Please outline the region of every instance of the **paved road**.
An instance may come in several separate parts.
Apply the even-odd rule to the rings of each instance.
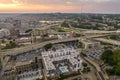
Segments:
[[[43,73],[44,79],[47,80],[47,78],[46,74],[45,69],[42,69]]]
[[[94,66],[98,73],[100,80],[106,80],[106,78],[104,74],[103,74],[101,69],[98,64],[97,64],[91,60],[86,57],[83,58],[88,62],[93,66]]]
[[[48,41],[40,43],[32,44],[24,47],[11,49],[7,51],[3,52],[0,52],[6,55],[16,55],[14,54],[25,52],[30,50],[35,49],[42,47],[47,44],[50,43],[54,43],[65,42],[69,41],[78,40],[80,38],[71,38],[71,39],[57,40]]]
[[[59,40],[45,41],[47,42],[38,43],[32,44],[24,47],[11,49],[4,52],[1,52],[1,54],[6,55],[13,55],[24,52],[29,51],[33,49],[36,49],[42,47],[47,44],[50,43],[55,43],[64,42],[76,40],[80,40],[80,38],[87,38],[85,37],[90,38],[99,37],[104,36],[106,35],[93,35],[91,36],[87,36],[74,38],[69,38],[62,40],[61,39]]]
[[[120,33],[120,31],[116,30],[117,31],[106,31],[94,30],[88,30],[83,33],[85,34],[92,34],[90,33],[97,34],[102,34],[115,33]]]
[[[111,44],[120,46],[120,41],[113,40],[109,39],[99,38],[94,38],[94,40],[101,41],[102,42]]]
[[[97,71],[101,71],[101,69],[98,64],[97,64],[91,60],[86,57],[84,57],[85,60],[95,66],[95,67]]]
[[[81,75],[77,75],[79,76],[70,77],[66,79],[63,80],[73,80],[77,78],[77,79],[81,79]]]

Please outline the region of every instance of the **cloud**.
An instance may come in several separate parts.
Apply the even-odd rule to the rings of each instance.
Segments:
[[[13,2],[10,0],[0,0],[1,5],[2,4],[6,4],[11,3]]]
[[[10,10],[13,11],[20,11],[24,10],[25,11],[30,11],[31,9],[31,12],[36,11],[38,11],[43,12],[41,11],[56,12],[58,11],[63,12],[81,12],[81,6],[83,10],[83,12],[120,12],[120,0],[0,0],[0,11],[3,10],[4,10],[4,11],[9,9],[10,12]],[[13,8],[13,6],[18,6],[15,8]],[[2,9],[1,7],[2,5]],[[4,7],[6,8],[3,8]]]

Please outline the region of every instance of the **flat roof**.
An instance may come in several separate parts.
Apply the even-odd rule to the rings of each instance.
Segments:
[[[16,62],[16,66],[15,64],[16,68],[18,66],[27,65],[31,63],[32,61],[31,59],[30,61],[26,61]]]

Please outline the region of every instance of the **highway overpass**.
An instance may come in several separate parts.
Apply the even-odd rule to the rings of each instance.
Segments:
[[[70,38],[68,39],[61,40],[63,39],[59,40],[57,40],[47,41],[45,42],[32,44],[24,47],[11,49],[7,51],[3,52],[1,52],[1,54],[8,55],[14,55],[19,53],[26,52],[31,50],[40,48],[49,43],[54,43],[52,44],[57,43],[70,41],[79,40],[79,38]]]
[[[30,50],[36,49],[40,48],[49,43],[53,43],[54,45],[54,43],[65,42],[69,41],[78,40],[80,41],[81,38],[94,38],[99,37],[106,36],[108,35],[96,35],[92,36],[87,36],[74,38],[61,39],[57,40],[59,39],[56,40],[48,41],[40,43],[35,43],[24,47],[11,49],[4,52],[1,51],[1,54],[6,54],[4,55],[9,54],[10,55],[11,54],[15,54],[29,51]]]
[[[110,34],[115,33],[113,34],[117,33],[120,33],[120,30],[110,31],[106,31],[94,30],[86,30],[88,31],[84,31],[83,34]]]
[[[106,43],[114,45],[120,46],[120,41],[113,40],[109,39],[99,38],[94,38],[94,40]]]

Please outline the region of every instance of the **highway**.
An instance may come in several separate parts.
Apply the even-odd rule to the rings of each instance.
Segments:
[[[49,43],[53,43],[54,44],[55,43],[64,42],[76,40],[80,40],[80,38],[87,38],[85,37],[90,38],[94,38],[95,40],[107,42],[112,43],[113,41],[113,43],[118,44],[118,42],[119,42],[119,46],[120,44],[120,42],[118,41],[116,42],[115,40],[115,43],[114,40],[109,40],[101,38],[97,38],[95,37],[108,36],[106,35],[93,35],[91,36],[86,36],[74,38],[69,38],[61,40],[63,39],[59,40],[61,39],[57,40],[59,39],[56,40],[48,41],[45,42],[32,44],[24,47],[12,49],[5,52],[1,52],[1,54],[6,55],[15,55],[21,53],[26,52],[31,50],[40,48]],[[99,74],[97,75],[99,75],[101,80],[106,80],[104,77],[103,73],[102,73],[101,69],[98,64],[97,64],[86,57],[85,58],[86,62],[87,61],[94,66]],[[44,73],[44,70],[43,71]],[[45,78],[46,80],[46,77]]]
[[[80,38],[94,38],[99,37],[106,36],[109,34],[105,35],[95,35],[89,36],[79,37],[73,38],[61,39],[57,40],[59,39],[55,40],[53,40],[40,43],[36,43],[28,45],[24,47],[16,48],[5,51],[1,51],[1,54],[6,55],[14,55],[19,53],[26,52],[31,50],[40,48],[49,43],[53,43],[54,44],[55,43],[64,42],[76,40],[80,40]]]
[[[85,60],[89,63],[97,70],[97,74],[100,80],[106,80],[106,78],[104,74],[103,74],[101,69],[100,66],[91,60],[89,58],[85,57],[82,56],[84,60]]]
[[[70,39],[58,40],[53,40],[40,43],[31,44],[27,46],[19,48],[10,49],[10,50],[3,52],[0,53],[2,54],[9,55],[13,55],[24,52],[29,51],[31,50],[40,48],[49,43],[53,43],[54,45],[54,43],[65,42],[69,41],[78,40],[80,38],[68,38]]]
[[[106,43],[112,44],[115,45],[120,46],[120,41],[113,40],[109,39],[99,38],[94,38],[94,40],[100,41]]]
[[[106,31],[94,30],[89,30],[82,32],[85,34],[93,34],[91,33],[96,34],[103,34],[116,33],[120,33],[120,31],[119,30],[113,31]]]

